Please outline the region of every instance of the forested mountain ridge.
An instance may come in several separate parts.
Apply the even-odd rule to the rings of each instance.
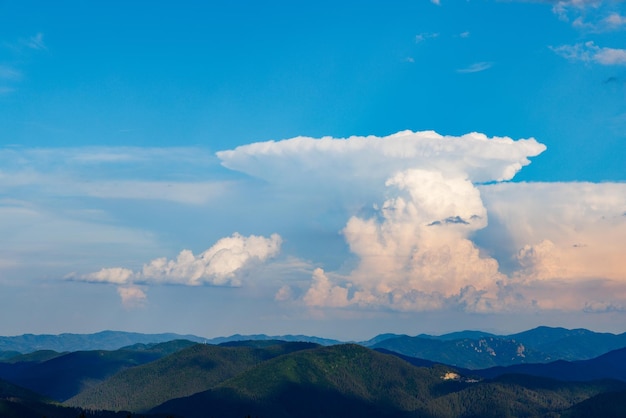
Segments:
[[[518,416],[581,417],[598,410],[604,416],[620,416],[626,408],[626,398],[617,395],[626,393],[626,347],[605,353],[592,359],[572,361],[548,361],[551,355],[535,347],[550,351],[565,341],[572,346],[560,347],[562,355],[582,355],[595,340],[593,350],[600,351],[620,343],[622,335],[596,333],[586,330],[541,327],[504,338],[479,331],[465,331],[438,336],[382,334],[366,342],[373,347],[352,343],[323,345],[307,342],[286,342],[259,335],[251,340],[239,340],[240,336],[225,337],[220,345],[178,340],[161,343],[137,342],[119,349],[64,352],[43,350],[21,354],[12,353],[0,362],[0,416],[14,418],[77,418],[81,413],[88,417],[210,417],[309,418],[357,416],[364,417],[441,417]],[[423,358],[408,356],[399,352],[417,348],[428,355]],[[480,369],[481,362],[509,362],[509,366]],[[463,368],[458,364],[470,364],[473,368]],[[608,400],[613,404],[609,408],[602,403]],[[381,347],[393,346],[397,351]]]
[[[563,328],[539,327],[525,332],[503,336],[499,336],[478,331],[465,331],[438,336],[422,335],[414,337],[404,336],[385,338],[369,346],[393,351],[409,356],[471,369],[479,369],[498,366],[508,366],[516,364],[537,363],[545,363],[561,360],[573,361],[590,359],[626,346],[626,333],[619,334],[599,333],[583,329],[570,330]]]
[[[197,343],[184,340],[175,340],[148,347],[141,347],[133,349],[79,351],[56,355],[52,352],[37,352],[17,357],[25,360],[0,363],[0,378],[42,394],[57,401],[63,401],[110,377],[123,370],[143,364],[148,363]]]
[[[348,344],[300,351],[277,357],[222,383],[214,388],[185,398],[173,399],[155,408],[151,412],[179,414],[187,418],[239,416],[252,416],[282,418],[295,417],[313,418],[354,416],[365,417],[432,417],[503,416],[558,416],[578,403],[600,394],[626,388],[626,382],[604,381],[580,383],[518,375],[507,375],[497,379],[480,381],[465,377],[449,366],[416,367],[394,356],[376,352],[358,345]]]
[[[234,347],[197,344],[154,362],[123,371],[109,379],[80,393],[65,403],[71,406],[79,406],[91,409],[126,410],[144,412],[172,398],[187,396],[206,390],[255,366],[274,357],[300,350],[315,348],[316,344],[308,343],[274,342],[274,344],[261,348],[241,346]]]

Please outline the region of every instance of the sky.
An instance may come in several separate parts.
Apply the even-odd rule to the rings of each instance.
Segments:
[[[82,333],[110,330],[190,333],[206,337],[240,334],[304,334],[344,340],[365,340],[380,333],[435,334],[471,329],[507,334],[542,325],[620,333],[626,330],[626,2],[583,0],[543,1],[416,0],[341,2],[297,0],[238,1],[63,1],[0,0],[0,335]]]

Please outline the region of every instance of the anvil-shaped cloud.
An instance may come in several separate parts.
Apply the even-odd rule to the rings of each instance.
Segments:
[[[525,165],[529,164],[528,158],[539,154],[547,148],[533,139],[514,140],[506,137],[489,138],[482,134],[472,133],[460,137],[443,136],[431,131],[421,132],[404,131],[387,137],[313,138],[300,137],[282,141],[251,144],[217,154],[225,166],[266,180],[284,187],[311,187],[322,184],[329,188],[361,189],[369,187],[388,195],[374,217],[367,218],[351,216],[342,232],[350,249],[359,259],[359,265],[347,275],[327,274],[321,269],[315,270],[310,286],[305,292],[302,300],[308,305],[337,307],[354,306],[385,307],[398,310],[439,309],[450,303],[463,305],[468,310],[480,311],[492,309],[496,306],[499,289],[505,277],[499,270],[497,260],[483,254],[470,238],[473,233],[487,225],[487,212],[476,184],[509,180]],[[284,287],[277,299],[284,299]]]

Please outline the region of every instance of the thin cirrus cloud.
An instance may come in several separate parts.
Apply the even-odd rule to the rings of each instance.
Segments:
[[[191,148],[146,148],[124,147],[83,147],[59,149],[6,147],[0,150],[0,162],[3,167],[0,171],[0,188],[13,190],[22,193],[62,197],[91,197],[104,199],[165,200],[184,204],[199,205],[219,197],[229,186],[229,181],[198,180],[196,168],[209,166],[213,157],[204,150]],[[169,168],[165,173],[161,168],[165,166]]]
[[[369,188],[379,195],[374,215],[349,215],[341,234],[357,262],[349,271],[326,271],[321,267],[315,269],[305,288],[287,285],[280,287],[274,298],[279,301],[293,300],[313,308],[388,309],[400,311],[459,309],[474,312],[490,312],[522,309],[587,311],[605,306],[615,307],[626,293],[625,274],[621,256],[626,250],[620,237],[626,234],[625,185],[620,183],[506,183],[546,147],[532,139],[489,138],[477,133],[457,137],[442,136],[432,132],[405,131],[387,137],[313,138],[300,137],[287,140],[256,143],[217,153],[224,166],[261,178],[283,189],[296,188],[313,191],[321,185],[326,185],[326,191]],[[336,192],[327,194],[333,199],[344,194]],[[483,234],[479,247],[476,238],[477,234]],[[506,261],[507,269],[502,268],[498,260]],[[497,221],[492,227],[489,223],[490,218]]]
[[[459,73],[475,73],[484,71],[490,68],[494,65],[492,62],[476,62],[478,63],[474,63],[467,67],[455,70]]]
[[[24,39],[20,42],[29,49],[38,50],[45,50],[46,46],[43,39],[44,37],[43,33],[40,32],[26,39]]]
[[[0,80],[11,81],[16,81],[21,80],[22,76],[21,72],[14,68],[10,66],[4,65],[0,65]]]

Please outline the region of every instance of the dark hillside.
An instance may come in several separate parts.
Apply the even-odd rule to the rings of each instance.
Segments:
[[[614,418],[621,418],[626,417],[626,390],[602,393],[577,404],[563,413],[561,418],[584,418],[591,417]]]
[[[186,396],[212,388],[224,381],[248,370],[266,360],[295,351],[308,349],[319,346],[309,343],[297,343],[279,342],[269,346],[258,348],[246,346],[246,343],[237,343],[238,347],[230,347],[198,344],[149,364],[127,370],[116,375],[99,385],[91,388],[67,401],[67,405],[93,409],[126,410],[143,412],[171,399]],[[255,346],[256,342],[247,344]]]
[[[515,365],[507,367],[498,367],[475,371],[476,374],[487,378],[493,378],[501,375],[514,373],[519,374],[526,374],[535,376],[539,376],[568,381],[588,381],[602,379],[618,379],[626,382],[626,348],[618,349],[593,359],[570,362],[562,360],[550,363],[542,364],[529,364]]]
[[[398,358],[354,345],[342,345],[297,352],[267,361],[252,369],[227,381],[215,388],[186,398],[175,399],[157,407],[152,412],[181,414],[187,418],[246,416],[281,418],[326,418],[351,416],[368,417],[488,417],[549,416],[558,417],[561,412],[595,395],[624,388],[626,384],[614,381],[571,383],[528,376],[503,376],[499,379],[479,382],[465,379],[449,367],[437,365],[429,368],[415,367]]]
[[[31,361],[11,363],[0,363],[0,377],[11,382],[47,396],[58,401],[63,401],[112,376],[121,370],[154,361],[172,352],[194,343],[187,341],[173,341],[156,345],[148,350],[81,351],[64,354],[43,362]]]
[[[405,417],[416,416],[414,411],[422,411],[426,405],[425,401],[441,392],[445,393],[464,387],[464,383],[441,379],[450,369],[445,367],[417,368],[398,358],[376,352],[360,346],[349,344],[297,352],[270,360],[224,383],[215,389],[168,402],[154,409],[153,412],[177,413],[189,418],[211,416],[220,417],[246,415],[278,418],[285,417]]]

